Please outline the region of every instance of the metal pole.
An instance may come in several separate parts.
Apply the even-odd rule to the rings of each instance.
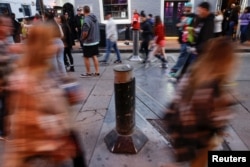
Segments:
[[[114,82],[115,92],[115,97],[116,119],[116,128],[111,131],[105,138],[105,141],[110,152],[115,153],[129,153],[134,154],[140,151],[145,144],[148,140],[148,139],[139,129],[136,125],[135,120],[135,79],[132,72],[133,68],[129,65],[119,65],[115,66],[114,70],[115,76]]]
[[[133,30],[133,54],[131,58],[130,57],[130,61],[142,61],[142,60],[139,55],[139,30]]]

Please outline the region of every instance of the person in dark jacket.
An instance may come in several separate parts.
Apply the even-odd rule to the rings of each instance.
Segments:
[[[210,4],[207,2],[204,2],[200,3],[197,9],[197,16],[196,20],[194,24],[194,29],[193,27],[195,41],[192,45],[192,47],[190,47],[188,56],[186,61],[183,66],[178,73],[176,77],[178,79],[180,79],[194,61],[203,53],[204,47],[204,45],[205,47],[208,40],[214,38],[214,19],[215,15],[210,12]]]
[[[202,2],[198,7],[198,18],[194,28],[196,38],[195,47],[196,51],[198,55],[202,53],[203,47],[209,39],[213,38],[214,36],[214,19],[215,15],[210,12],[210,4],[207,2]]]
[[[64,35],[62,39],[64,44],[64,58],[65,62],[68,62],[67,59],[69,59],[69,63],[70,68],[69,70],[70,72],[74,72],[75,71],[74,68],[74,62],[71,51],[72,49],[72,41],[71,30],[64,15],[61,15],[60,17],[61,21],[61,25],[63,32]]]
[[[237,7],[234,7],[232,10],[231,14],[229,18],[229,32],[228,36],[232,37],[232,40],[235,41],[236,39],[236,33],[238,22],[240,9],[237,5]]]
[[[142,13],[141,16],[141,23],[140,28],[142,29],[140,29],[142,40],[141,44],[141,48],[140,50],[145,53],[145,60],[143,61],[145,64],[148,58],[149,49],[148,49],[150,41],[151,41],[153,37],[153,33],[151,24],[144,13]]]

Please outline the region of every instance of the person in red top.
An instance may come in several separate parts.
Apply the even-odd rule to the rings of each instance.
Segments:
[[[154,34],[155,36],[155,46],[151,53],[150,52],[149,59],[149,63],[153,56],[155,56],[162,61],[162,68],[167,68],[167,61],[165,57],[165,29],[160,17],[161,16],[155,16]]]
[[[133,13],[132,24],[132,29],[135,30],[139,30],[140,28],[140,16],[137,11],[136,8]]]

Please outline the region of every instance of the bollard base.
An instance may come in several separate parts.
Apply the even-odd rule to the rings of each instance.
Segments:
[[[138,153],[148,140],[148,139],[139,128],[136,127],[134,131],[131,135],[119,135],[115,129],[111,131],[108,135],[106,135],[105,139],[104,139],[107,146],[111,153],[121,153],[134,154]]]
[[[132,57],[128,60],[133,61],[142,61],[142,57],[141,59],[139,55],[132,55]]]

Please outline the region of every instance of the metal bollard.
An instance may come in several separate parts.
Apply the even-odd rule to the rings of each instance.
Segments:
[[[129,153],[134,154],[138,152],[144,145],[148,140],[148,139],[139,129],[136,125],[135,120],[135,79],[132,72],[133,68],[129,65],[117,65],[114,69],[115,77],[114,81],[115,93],[115,98],[116,120],[116,128],[111,131],[104,139],[109,150],[113,153]]]
[[[133,61],[142,61],[142,60],[139,55],[139,30],[133,30],[133,54],[131,58],[128,60]]]

